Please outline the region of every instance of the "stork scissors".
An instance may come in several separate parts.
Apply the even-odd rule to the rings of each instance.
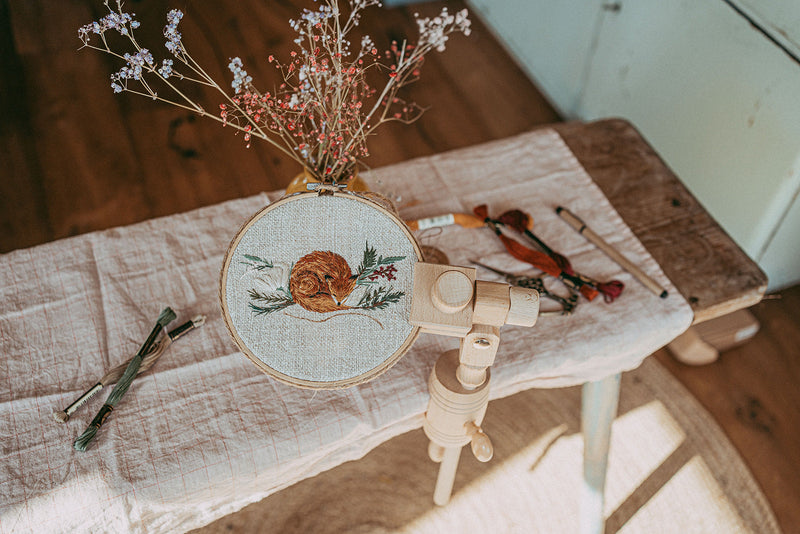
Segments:
[[[556,315],[570,315],[578,304],[579,294],[569,288],[570,296],[565,298],[548,290],[545,286],[542,278],[529,276],[517,275],[494,268],[474,260],[469,260],[474,264],[500,275],[503,276],[506,282],[512,285],[537,290],[541,296],[554,301],[561,305],[562,309],[558,311],[540,311],[539,316]]]

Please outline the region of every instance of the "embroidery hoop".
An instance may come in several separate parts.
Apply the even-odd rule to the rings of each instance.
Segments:
[[[373,379],[391,367],[411,346],[419,334],[419,328],[408,323],[413,282],[413,265],[422,259],[421,249],[410,230],[398,216],[377,202],[354,193],[321,191],[289,195],[265,207],[246,221],[228,246],[220,276],[219,295],[223,318],[230,335],[240,350],[260,369],[279,381],[298,387],[314,389],[334,389],[350,387]],[[253,301],[250,289],[289,285],[275,280],[284,279],[313,251],[334,252],[347,264],[358,284],[343,304],[349,306],[360,303],[360,298],[377,289],[403,295],[381,308],[355,308],[327,313],[305,309],[299,296],[276,289],[268,295],[289,295],[293,302],[284,309],[262,313],[255,312],[250,303],[259,304],[264,301]],[[355,277],[367,258],[369,248],[373,249],[378,260],[404,257],[382,267],[396,269],[371,281]],[[325,280],[320,272],[316,278]]]

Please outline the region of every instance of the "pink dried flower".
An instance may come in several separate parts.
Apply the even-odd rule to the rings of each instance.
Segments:
[[[355,50],[350,49],[349,33],[359,24],[362,9],[379,4],[379,0],[349,0],[349,12],[342,12],[338,0],[321,0],[318,9],[303,11],[298,19],[288,21],[297,34],[289,62],[283,64],[271,54],[266,58],[280,73],[282,78],[274,94],[257,90],[240,57],[232,58],[228,66],[233,76],[231,96],[194,61],[184,47],[178,25],[184,14],[176,9],[169,11],[164,29],[165,46],[175,59],[164,59],[159,65],[148,50],[138,46],[131,33],[139,26],[133,15],[122,12],[122,1],[105,0],[109,15],[78,29],[82,45],[125,58],[127,64],[110,78],[114,92],[133,92],[191,110],[242,131],[248,148],[252,137],[263,139],[299,163],[319,180],[335,183],[350,176],[358,160],[368,155],[367,140],[377,127],[391,121],[413,122],[422,114],[421,108],[398,97],[398,91],[418,79],[424,56],[432,50],[442,51],[452,33],[470,34],[470,22],[465,9],[451,15],[445,7],[438,16],[431,18],[416,17],[420,33],[418,44],[393,42],[385,54],[387,64],[382,64],[378,49],[369,36],[361,37]],[[176,85],[177,80],[196,83],[216,89],[225,99],[218,116],[209,113]],[[120,54],[110,49],[102,34],[110,29],[128,37],[134,48],[132,53]],[[371,87],[366,78],[371,70],[386,72],[381,87]],[[173,92],[173,99],[160,96],[151,85],[157,80]],[[92,35],[100,35],[102,43],[96,46],[92,41]]]

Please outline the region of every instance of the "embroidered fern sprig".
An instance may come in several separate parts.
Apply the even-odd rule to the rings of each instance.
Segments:
[[[363,309],[383,309],[391,303],[396,303],[405,293],[401,291],[394,291],[390,286],[386,286],[367,290],[362,297],[359,302],[354,308]]]
[[[285,308],[293,304],[294,301],[289,291],[285,288],[281,287],[276,290],[280,293],[272,294],[266,294],[258,292],[254,289],[250,289],[248,293],[251,300],[248,304],[249,308],[254,311],[257,315],[265,315]]]
[[[373,269],[376,263],[377,253],[375,248],[369,246],[368,242],[367,242],[362,262],[361,263],[358,268],[359,275],[369,269]]]
[[[266,269],[270,269],[275,266],[269,261],[254,255],[244,254],[244,256],[248,261],[242,261],[241,263],[250,267],[256,270],[261,271]]]
[[[368,280],[379,267],[392,264],[405,259],[405,256],[390,256],[385,258],[382,256],[378,256],[375,248],[370,246],[367,241],[363,258],[361,263],[358,268],[356,278],[356,285],[371,285],[377,282]]]

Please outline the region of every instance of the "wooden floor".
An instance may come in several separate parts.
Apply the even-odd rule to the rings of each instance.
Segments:
[[[103,16],[102,1],[0,0],[0,155],[0,253],[68,236],[171,214],[284,186],[299,169],[263,144],[246,149],[240,136],[185,112],[130,95],[113,95],[108,76],[121,66],[90,51],[78,51],[77,27]],[[786,533],[800,531],[800,390],[800,317],[800,288],[790,289],[754,308],[763,328],[755,340],[726,354],[717,363],[701,368],[689,368],[673,363],[665,353],[657,356],[712,412],[744,456],[770,500]],[[556,112],[478,20],[470,38],[453,38],[444,54],[431,56],[423,69],[421,83],[411,87],[407,97],[430,110],[412,126],[388,127],[372,139],[370,165],[374,167],[505,137],[560,120]],[[256,82],[265,86],[273,82],[264,60],[267,54],[287,55],[292,38],[287,21],[309,2],[244,0],[224,3],[183,0],[177,4],[151,0],[125,3],[143,24],[138,37],[160,57],[165,12],[176,4],[187,13],[182,24],[183,39],[194,55],[218,79],[227,80],[227,58],[241,55]],[[436,14],[444,1],[403,9],[373,10],[360,27],[382,46],[416,32],[412,13]],[[464,7],[461,1],[445,3],[453,10]],[[207,107],[214,110],[219,100],[210,98]]]
[[[764,491],[785,533],[800,533],[800,387],[800,285],[769,296],[751,310],[762,326],[754,339],[741,346],[724,352],[718,361],[706,366],[692,367],[678,363],[664,350],[658,352],[657,357],[694,395],[716,419],[741,454]]]

